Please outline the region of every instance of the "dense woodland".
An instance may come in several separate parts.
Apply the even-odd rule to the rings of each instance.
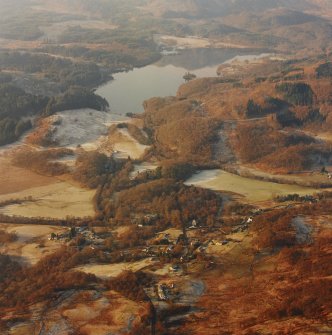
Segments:
[[[81,87],[72,87],[63,94],[55,97],[47,98],[49,97],[38,96],[27,93],[22,89],[10,83],[0,84],[0,145],[7,144],[18,140],[23,133],[32,128],[33,120],[41,116],[47,116],[55,113],[59,111],[84,108],[90,108],[103,111],[107,109],[108,105],[107,101],[89,90]],[[2,76],[5,79],[10,79],[10,77]]]
[[[82,288],[91,283],[96,283],[97,281],[95,277],[91,275],[87,275],[81,272],[77,272],[69,271],[72,267],[81,263],[86,259],[87,254],[77,252],[72,248],[66,248],[50,256],[46,257],[33,267],[20,269],[15,262],[8,264],[8,260],[2,259],[9,269],[8,278],[4,277],[0,283],[2,294],[0,300],[0,304],[1,308],[6,308],[15,307],[18,309],[26,309],[29,304],[42,301],[46,298],[51,299],[61,290],[66,290],[72,288]]]
[[[332,63],[330,62],[326,62],[328,63],[324,63],[318,66],[316,70],[316,74],[318,78],[326,78],[324,77],[331,78],[332,76]]]
[[[133,167],[131,160],[123,161],[116,161],[101,154],[92,152],[88,153],[84,152],[77,158],[77,167],[74,177],[84,184],[90,187],[97,187],[95,199],[95,208],[99,217],[118,224],[140,222],[147,215],[153,215],[161,226],[171,225],[180,227],[194,219],[198,220],[205,224],[219,218],[222,199],[219,195],[211,191],[185,186],[181,183],[195,171],[195,167],[191,164],[168,161],[161,167],[153,171],[144,172],[138,175],[133,179],[129,177]],[[133,231],[132,240],[137,232]]]
[[[46,102],[46,98],[35,96],[25,93],[22,89],[10,84],[2,84],[0,87],[0,96],[1,100],[0,115],[1,118],[9,117],[14,118],[36,114],[42,110]]]
[[[323,166],[330,161],[332,152],[330,146],[318,143],[315,139],[303,133],[292,134],[288,134],[281,132],[265,122],[260,125],[241,125],[233,143],[235,150],[239,153],[241,160],[245,163],[259,163],[267,166],[273,169],[278,169],[288,171],[303,171],[315,167],[317,163]]]
[[[130,24],[125,28],[109,30],[83,29],[78,26],[69,28],[60,36],[59,41],[60,43],[65,44],[74,43],[78,41],[81,43],[106,44],[114,45],[114,51],[110,52],[106,50],[96,50],[84,48],[81,48],[81,52],[80,57],[87,60],[100,62],[106,66],[116,69],[115,66],[119,69],[124,68],[129,68],[133,66],[142,66],[157,60],[161,57],[156,50],[156,46],[149,32],[145,34],[144,30],[137,30],[131,29]],[[75,52],[75,49],[52,49],[61,53],[67,53]]]
[[[51,176],[61,175],[70,171],[67,166],[56,161],[57,159],[61,159],[62,157],[74,155],[73,154],[72,150],[63,148],[57,149],[52,149],[41,151],[37,151],[25,149],[18,151],[13,160],[14,164],[18,166],[28,168],[35,172],[40,173]]]
[[[45,53],[36,53],[12,51],[0,51],[0,67],[13,71],[22,71],[28,74],[42,74],[46,80],[56,82],[62,92],[63,91],[67,90],[70,86],[77,85],[89,88],[92,88],[104,81],[111,78],[108,72],[103,72],[96,64],[85,62],[76,63],[69,59],[65,58],[52,56]]]
[[[330,63],[325,63],[304,61],[300,63],[284,62],[267,62],[275,72],[263,80],[257,80],[257,73],[265,72],[264,63],[245,70],[246,78],[240,87],[226,80],[214,79],[199,79],[181,86],[176,98],[152,99],[145,102],[144,122],[155,141],[153,150],[161,157],[166,158],[178,155],[198,164],[216,164],[216,148],[220,139],[218,132],[232,123],[233,131],[227,130],[228,142],[234,155],[239,162],[252,164],[263,170],[285,173],[314,170],[318,170],[323,166],[331,164],[331,146],[329,141],[322,141],[314,136],[314,132],[328,132],[331,124],[331,86],[329,80],[317,74]],[[201,95],[206,99],[211,99],[211,103],[201,103],[195,99]],[[283,78],[293,76],[293,80]],[[298,77],[293,73],[302,75]],[[195,133],[194,137],[189,134]],[[223,92],[233,92],[228,94]]]
[[[26,131],[32,127],[31,118],[39,114],[45,107],[47,102],[47,98],[36,96],[26,93],[21,89],[11,84],[0,84],[0,145],[10,143],[15,141]]]
[[[74,178],[79,181],[83,184],[91,188],[95,188],[102,184],[107,179],[109,175],[121,169],[124,163],[113,160],[115,159],[110,158],[103,154],[96,152],[82,152],[78,157],[76,161],[76,169],[74,174]]]
[[[105,111],[108,107],[108,102],[103,98],[95,94],[91,91],[87,89],[76,87],[72,87],[62,95],[55,97],[50,98],[44,112],[44,115],[51,115],[57,112],[68,110],[85,108],[89,108],[97,110]]]
[[[212,157],[211,145],[216,139],[216,132],[220,125],[220,120],[206,117],[203,112],[200,105],[197,101],[188,99],[160,98],[154,98],[144,102],[145,112],[143,116],[145,127],[154,138],[154,149],[156,153],[166,158],[170,158],[177,157],[177,159],[183,159],[189,162],[197,162],[201,163],[210,161]]]
[[[276,86],[277,91],[282,92],[286,101],[292,104],[299,105],[312,105],[314,101],[314,94],[311,88],[308,84],[302,83],[282,83],[282,84]]]

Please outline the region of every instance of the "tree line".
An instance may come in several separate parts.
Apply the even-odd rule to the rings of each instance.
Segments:
[[[19,139],[23,133],[32,128],[33,119],[53,114],[59,111],[84,108],[90,108],[105,111],[108,107],[108,102],[103,98],[97,95],[90,90],[82,87],[70,87],[65,93],[55,97],[50,98],[27,93],[22,89],[9,82],[0,84],[0,145],[11,143]]]

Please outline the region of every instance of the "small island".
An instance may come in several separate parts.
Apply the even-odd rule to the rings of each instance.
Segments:
[[[196,78],[196,75],[192,73],[188,72],[186,72],[184,76],[183,75],[183,79],[186,81],[184,82],[188,82]]]

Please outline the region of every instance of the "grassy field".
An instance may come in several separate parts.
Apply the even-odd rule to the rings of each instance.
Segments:
[[[116,130],[116,132],[110,136],[109,141],[113,143],[113,150],[118,152],[115,155],[116,158],[127,158],[129,155],[133,159],[139,159],[143,155],[145,151],[150,146],[142,145],[129,134],[127,129]]]
[[[272,174],[268,172],[263,171],[253,167],[249,167],[244,165],[238,167],[239,173],[243,176],[250,178],[257,179],[263,179],[268,181],[277,182],[283,184],[295,184],[300,185],[306,187],[319,187],[319,185],[331,185],[328,187],[332,187],[332,180],[330,180],[326,174],[322,174],[318,171],[310,172],[304,172],[297,174]]]
[[[82,271],[86,273],[90,273],[96,275],[97,277],[104,278],[116,277],[122,272],[127,270],[134,271],[138,271],[154,263],[149,259],[145,259],[135,262],[126,263],[108,264],[90,264],[79,267],[74,270]]]
[[[73,185],[68,182],[64,182],[58,181],[58,182],[43,186],[35,187],[18,192],[5,194],[0,196],[0,201],[4,201],[10,199],[23,199],[29,197],[33,199],[30,201],[26,201],[21,204],[8,205],[0,209],[1,213],[9,215],[18,215],[32,218],[37,217],[43,217],[59,219],[64,219],[68,216],[79,217],[94,216],[94,211],[92,201],[95,191],[81,188]]]
[[[155,170],[158,166],[154,164],[146,162],[145,162],[138,164],[134,164],[134,170],[131,172],[130,177],[130,178],[134,179],[138,174],[147,171],[151,171]]]
[[[251,202],[259,202],[271,200],[276,196],[298,193],[300,195],[312,194],[319,191],[317,189],[295,185],[272,183],[243,177],[220,170],[210,170],[208,171],[202,171],[186,181],[186,185],[193,185],[214,190],[223,191],[234,193],[245,200]]]
[[[51,184],[55,182],[54,178],[50,177],[42,176],[38,174],[23,168],[17,167],[12,165],[10,161],[7,157],[0,157],[0,197],[5,194],[19,192],[28,189],[32,187],[36,187],[43,186]]]
[[[62,244],[59,242],[51,241],[47,240],[51,233],[63,233],[67,228],[43,225],[34,225],[28,224],[24,225],[4,224],[0,223],[0,229],[5,231],[7,233],[15,233],[17,237],[17,240],[0,246],[0,252],[12,256],[19,257],[23,263],[34,264],[38,262],[43,257],[56,251]]]

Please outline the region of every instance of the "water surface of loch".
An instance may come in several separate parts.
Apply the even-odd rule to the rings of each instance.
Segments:
[[[164,56],[159,62],[140,68],[135,68],[130,71],[113,74],[114,79],[97,89],[96,93],[108,100],[112,114],[120,115],[124,116],[128,113],[139,113],[143,112],[143,105],[144,100],[154,97],[161,97],[175,95],[179,86],[184,82],[183,75],[189,71],[199,77],[212,77],[217,75],[216,71],[219,65],[237,56],[252,58],[254,54],[246,51],[227,49],[192,49],[188,50],[182,50],[179,54]]]

